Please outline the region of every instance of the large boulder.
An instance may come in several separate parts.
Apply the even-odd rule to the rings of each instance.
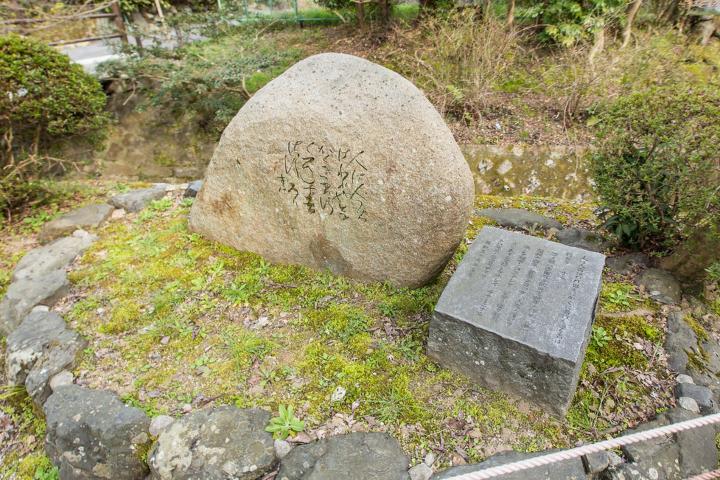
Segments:
[[[45,243],[73,232],[78,229],[85,228],[97,228],[110,217],[114,208],[107,204],[93,204],[72,211],[56,219],[44,224],[38,236],[40,242]]]
[[[124,405],[112,392],[86,389],[73,385],[60,386],[49,398],[44,407],[47,424],[46,452],[54,464],[58,467],[60,480],[137,480],[145,478],[147,468],[142,458],[149,445],[148,429],[150,421],[142,410]]]
[[[369,480],[409,480],[408,468],[409,463],[398,442],[385,433],[349,433],[351,434],[334,436],[294,448],[289,454],[282,459],[276,480]]]
[[[276,459],[273,438],[265,429],[271,416],[261,409],[239,409],[230,405],[209,410],[196,411],[174,422],[163,430],[151,452],[149,458],[152,479],[163,480],[191,480],[195,479],[214,480],[232,479],[237,480],[254,480],[262,478],[275,467]]]
[[[208,168],[205,181],[190,214],[190,228],[222,243],[261,254],[272,262],[301,264],[366,281],[387,281],[400,286],[418,286],[427,283],[440,272],[463,237],[473,200],[473,180],[468,166],[443,119],[416,87],[394,72],[365,60],[344,54],[326,53],[304,59],[252,96],[226,128]]]
[[[6,379],[12,385],[25,385],[29,394],[40,407],[51,394],[50,380],[65,369],[73,367],[78,353],[85,347],[86,343],[79,334],[67,328],[64,320],[56,312],[42,311],[33,311],[24,320],[7,338],[6,355]]]

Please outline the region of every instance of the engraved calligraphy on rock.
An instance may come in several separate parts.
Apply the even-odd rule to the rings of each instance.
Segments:
[[[354,151],[349,148],[337,147],[319,142],[294,140],[287,143],[286,152],[277,177],[279,186],[278,191],[287,195],[294,205],[307,210],[311,214],[318,213],[331,216],[336,215],[342,220],[356,219],[366,221],[365,179],[367,170],[363,157],[364,150]]]
[[[416,87],[396,73],[361,58],[335,53],[324,53],[301,60],[254,94],[225,129],[206,172],[204,184],[190,212],[189,227],[208,238],[243,251],[255,252],[271,263],[302,265],[361,281],[384,282],[403,287],[420,287],[434,280],[448,262],[463,237],[474,201],[472,172],[442,117]]]

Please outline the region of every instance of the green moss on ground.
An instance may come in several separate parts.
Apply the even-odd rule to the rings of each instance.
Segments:
[[[8,435],[0,444],[0,479],[35,480],[48,480],[57,479],[57,473],[42,449],[45,435],[45,423],[43,417],[36,409],[31,399],[21,387],[0,386],[0,439]],[[9,442],[11,433],[14,441]]]
[[[231,403],[241,407],[259,406],[275,411],[280,404],[292,405],[311,431],[338,433],[354,430],[385,430],[394,434],[416,460],[429,450],[460,448],[471,462],[479,460],[499,449],[539,450],[598,435],[599,428],[588,428],[594,415],[585,399],[601,397],[599,389],[611,377],[586,373],[567,423],[522,405],[500,394],[479,388],[431,361],[424,352],[431,312],[454,268],[479,230],[492,221],[473,215],[465,239],[445,271],[431,284],[421,289],[404,289],[385,284],[363,284],[299,266],[271,265],[259,256],[212,243],[189,231],[186,218],[191,202],[165,199],[154,203],[146,211],[107,225],[71,276],[79,296],[66,316],[91,342],[78,369],[92,387],[116,389],[126,400],[153,415],[179,412],[183,404]],[[637,335],[658,340],[656,331],[637,320],[604,322],[604,328],[622,340],[613,340],[600,351],[589,353],[585,372],[605,370],[606,355],[633,360],[632,368],[647,369],[648,359],[641,352],[628,357],[627,342]],[[476,207],[517,206],[561,219],[570,225],[590,221],[591,206],[558,200],[479,196]],[[602,425],[610,426],[631,420],[637,411],[620,412],[648,390],[637,389],[633,382],[616,377],[617,418]],[[330,401],[341,388],[346,394]]]
[[[664,367],[654,362],[652,351],[636,349],[632,344],[655,345],[662,341],[662,331],[654,320],[640,316],[612,317],[647,305],[629,283],[609,283],[603,291],[597,327],[605,329],[607,343],[589,346],[578,392],[566,421],[554,418],[498,393],[479,388],[431,361],[424,353],[431,312],[452,272],[479,231],[492,220],[472,215],[465,238],[447,268],[431,285],[418,289],[404,289],[381,283],[364,284],[297,266],[270,264],[257,255],[215,244],[188,230],[187,219],[191,201],[167,198],[152,203],[146,210],[109,223],[98,232],[100,237],[69,274],[74,286],[72,301],[62,307],[66,319],[90,341],[75,372],[91,387],[115,390],[125,401],[151,414],[179,414],[183,405],[233,404],[242,407],[258,406],[275,412],[280,404],[292,405],[310,432],[332,434],[358,430],[388,431],[398,438],[412,458],[419,461],[427,452],[463,452],[468,461],[478,461],[506,447],[527,451],[567,446],[580,439],[600,438],[604,429],[631,424],[666,404],[662,391],[654,402],[645,400],[649,391],[658,391]],[[475,207],[520,207],[556,218],[568,225],[593,224],[592,205],[549,199],[478,196]],[[24,457],[29,462],[42,459],[40,443]],[[441,454],[440,464],[449,465],[451,454]],[[638,382],[637,372],[651,379],[647,385]],[[113,192],[128,189],[123,185],[111,185]],[[6,263],[8,273],[17,259]],[[340,388],[346,392],[331,401]]]

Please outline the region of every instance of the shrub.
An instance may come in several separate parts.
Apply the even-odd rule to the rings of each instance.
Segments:
[[[41,185],[33,181],[58,169],[63,162],[47,154],[48,149],[59,141],[86,135],[91,142],[100,138],[97,134],[107,122],[108,116],[103,112],[106,98],[98,81],[84,72],[79,65],[71,64],[68,57],[37,41],[11,35],[0,37],[0,146],[0,208],[4,211],[11,210],[34,198],[37,192],[33,185]]]
[[[391,68],[412,79],[428,94],[437,108],[444,114],[448,114],[458,119],[469,121],[482,116],[497,85],[506,83],[517,68],[519,55],[522,51],[522,37],[491,14],[478,21],[475,9],[463,9],[424,18],[417,34],[410,32],[404,36],[401,48],[393,45],[390,53],[383,59],[385,63],[391,63]]]
[[[695,231],[717,231],[720,227],[720,144],[720,91],[717,85],[710,84],[694,85],[686,82],[650,87],[639,92],[619,97],[599,117],[596,151],[591,155],[591,166],[597,192],[609,211],[610,216],[606,223],[625,243],[638,244],[642,247],[672,247]]]

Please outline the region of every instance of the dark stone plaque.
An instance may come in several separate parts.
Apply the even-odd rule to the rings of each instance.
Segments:
[[[526,235],[486,226],[473,243],[440,298],[431,321],[428,348],[429,355],[444,365],[465,375],[482,386],[504,391],[561,414],[566,412],[576,388],[600,290],[604,256],[599,254]]]

